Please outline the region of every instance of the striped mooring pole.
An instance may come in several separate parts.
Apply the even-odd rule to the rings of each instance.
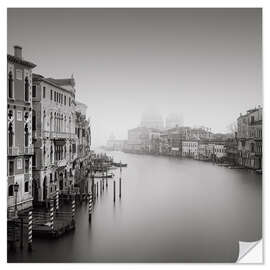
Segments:
[[[54,230],[54,200],[51,199],[50,202],[50,229],[53,230]]]
[[[75,195],[73,195],[72,200],[72,220],[74,220],[75,214],[75,206],[76,208],[75,201]]]
[[[56,194],[56,211],[59,210],[59,189],[57,189]]]
[[[93,198],[92,193],[89,193],[89,223],[91,223],[91,219],[93,208]]]
[[[32,251],[32,211],[31,209],[28,213],[28,250],[31,251]]]

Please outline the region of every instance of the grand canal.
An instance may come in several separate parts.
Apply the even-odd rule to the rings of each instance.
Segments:
[[[109,180],[109,186],[98,199],[94,209],[91,227],[88,222],[88,210],[86,202],[76,211],[76,230],[56,240],[33,239],[33,253],[28,253],[26,249],[9,255],[9,262],[140,262],[234,262],[238,256],[238,241],[256,241],[262,237],[262,177],[251,171],[225,168],[213,164],[200,161],[141,155],[128,154],[119,152],[110,152],[114,160],[128,163],[128,167],[122,169],[122,199],[118,198],[119,178],[119,170],[115,170],[116,190],[116,202],[113,204],[113,180]]]

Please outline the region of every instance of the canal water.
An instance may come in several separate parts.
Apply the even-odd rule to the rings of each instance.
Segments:
[[[108,152],[113,156],[115,161],[120,161],[128,163],[128,167],[122,169],[122,198],[119,200],[119,169],[114,171],[116,184],[116,202],[113,204],[113,179],[108,179],[108,187],[98,199],[94,209],[91,227],[88,222],[88,207],[86,202],[76,211],[76,230],[56,240],[39,239],[33,238],[33,253],[28,253],[26,249],[9,254],[8,262],[235,262],[238,256],[239,248],[238,241],[255,241],[262,238],[262,177],[251,171],[225,168],[210,163],[199,161],[156,156],[130,154],[119,152]]]

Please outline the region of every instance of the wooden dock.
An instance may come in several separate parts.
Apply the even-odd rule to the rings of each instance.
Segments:
[[[54,215],[54,220],[53,224],[51,223],[50,218],[49,212],[41,213],[43,212],[33,212],[33,236],[42,237],[58,238],[59,237],[66,233],[71,231],[75,229],[75,221],[76,220],[72,219],[72,215],[71,212],[55,212]]]

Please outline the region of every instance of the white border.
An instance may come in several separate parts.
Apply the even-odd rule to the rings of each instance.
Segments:
[[[269,69],[269,55],[268,51],[270,47],[269,37],[270,33],[269,27],[270,13],[269,1],[255,1],[233,0],[222,1],[217,0],[207,1],[175,1],[171,0],[163,1],[158,0],[116,1],[102,0],[96,1],[74,0],[46,0],[48,1],[40,0],[36,1],[32,0],[25,1],[17,0],[2,0],[0,3],[1,11],[0,15],[1,39],[0,45],[1,67],[0,78],[1,86],[0,97],[2,110],[0,114],[2,126],[6,123],[6,70],[6,54],[7,50],[6,33],[7,35],[6,26],[7,19],[6,12],[6,7],[221,7],[263,7],[263,38],[264,42],[263,49],[263,56],[264,74],[270,74]],[[187,267],[208,269],[210,267],[216,267],[216,264],[124,264],[59,264],[6,264],[6,222],[5,224],[6,216],[6,150],[1,152],[1,180],[0,197],[2,201],[0,205],[1,223],[0,227],[1,231],[0,262],[5,264],[3,267],[7,267],[13,269],[17,268],[26,269],[39,267],[40,269],[55,268],[60,266],[66,269],[83,268],[93,268],[102,269],[110,267],[110,269],[142,268],[163,268]],[[267,166],[268,156],[266,149],[269,149],[269,125],[269,103],[270,99],[269,94],[270,88],[268,76],[264,76],[264,139],[264,166],[263,199],[263,212],[264,224],[263,235],[266,236],[263,243],[266,243],[265,254],[266,256],[269,236],[265,228],[269,228],[269,210],[264,206],[270,205],[269,192],[269,170]],[[0,149],[6,149],[6,132],[2,131],[0,134]],[[219,264],[218,267],[235,267],[235,264]],[[237,265],[237,267],[250,267],[246,265]],[[268,261],[266,257],[264,267],[266,267]],[[251,265],[252,268],[261,267],[257,265]]]

